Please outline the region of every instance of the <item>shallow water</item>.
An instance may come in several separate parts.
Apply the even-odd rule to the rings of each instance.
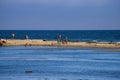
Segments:
[[[111,52],[104,52],[104,50],[108,50],[110,49],[91,48],[80,48],[56,47],[52,47],[44,46],[46,47],[40,46],[25,47],[23,46],[17,46],[11,47],[13,46],[9,47],[0,47],[0,80],[120,80],[120,52],[115,52],[115,50]],[[26,70],[31,70],[34,72],[30,73],[25,73]]]

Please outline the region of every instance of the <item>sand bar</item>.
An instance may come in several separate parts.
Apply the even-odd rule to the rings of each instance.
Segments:
[[[19,39],[6,39],[8,40],[4,39],[1,39],[0,41],[0,45],[3,46],[58,46],[73,47],[87,47],[91,48],[89,47],[93,48],[91,47],[96,48],[120,48],[120,44],[114,43],[94,43],[80,42],[66,42],[68,43],[64,42],[50,41],[45,40],[44,42],[44,40],[40,40],[36,39],[37,40],[33,39],[32,40],[30,39],[21,40]]]

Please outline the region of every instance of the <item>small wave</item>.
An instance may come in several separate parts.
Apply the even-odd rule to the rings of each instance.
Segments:
[[[100,60],[111,61],[120,61],[120,59],[112,59],[102,58],[104,59],[100,58],[95,58],[92,60]]]
[[[17,57],[3,57],[1,58],[0,59],[1,60],[16,60],[23,61],[21,60],[32,61],[64,61],[69,62],[70,61],[75,62],[73,61],[78,62],[111,62],[109,63],[114,62],[120,62],[120,59],[101,59],[97,58],[91,59],[81,59],[67,58],[55,58],[51,57],[53,58],[46,57],[36,58],[38,57],[31,58],[33,57],[28,58],[24,57],[23,58]]]

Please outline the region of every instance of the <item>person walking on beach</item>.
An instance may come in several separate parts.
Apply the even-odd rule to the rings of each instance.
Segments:
[[[15,35],[14,33],[13,33],[11,34],[12,38],[13,40]]]

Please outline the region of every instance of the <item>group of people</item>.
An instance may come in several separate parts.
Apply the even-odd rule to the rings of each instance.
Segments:
[[[68,41],[68,37],[65,38],[65,40],[62,40],[62,36],[60,35],[58,35],[57,40],[59,42],[63,42],[61,43],[67,44]]]
[[[67,43],[68,41],[68,37],[65,38],[65,40],[62,40],[62,36],[60,35],[58,35],[57,40],[59,42]],[[11,34],[12,38],[13,40],[15,36],[15,34],[14,33]],[[28,39],[29,38],[28,35],[25,35],[25,39]]]
[[[11,34],[12,38],[13,40],[15,36],[15,34],[14,33]],[[28,39],[28,35],[25,35],[25,39]]]

